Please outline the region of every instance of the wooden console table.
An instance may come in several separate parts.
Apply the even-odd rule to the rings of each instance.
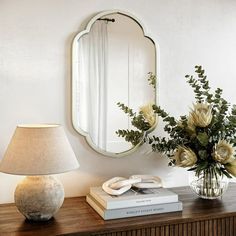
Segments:
[[[67,235],[89,235],[112,236],[173,236],[236,236],[236,184],[231,184],[227,192],[222,199],[212,200],[204,200],[197,197],[191,191],[188,187],[173,188],[174,191],[178,193],[181,201],[183,201],[183,212],[170,213],[164,214],[136,217],[123,219],[104,221],[85,201],[84,197],[71,198],[65,199],[63,206],[55,216],[55,218],[47,222],[34,223],[26,221],[22,215],[17,210],[14,204],[8,204],[0,205],[0,236],[27,236],[32,235],[36,236]]]

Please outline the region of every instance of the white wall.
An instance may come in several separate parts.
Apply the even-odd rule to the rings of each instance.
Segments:
[[[184,74],[192,72],[194,64],[203,64],[213,87],[219,86],[223,88],[225,97],[236,104],[235,82],[236,76],[236,1],[232,0],[164,0],[85,0],[0,0],[0,159],[2,157],[16,125],[20,123],[37,123],[54,122],[63,124],[81,165],[79,170],[58,176],[65,185],[66,196],[73,196],[87,194],[89,186],[100,184],[105,180],[113,176],[127,176],[137,173],[145,173],[156,174],[162,177],[166,186],[186,185],[188,183],[186,170],[167,167],[167,161],[156,154],[145,155],[145,146],[131,156],[118,159],[105,157],[94,152],[87,144],[84,139],[74,131],[71,124],[70,91],[71,43],[74,36],[82,27],[92,15],[103,10],[118,9],[129,11],[143,22],[152,34],[155,41],[159,44],[161,52],[161,59],[160,64],[161,72],[159,97],[161,105],[173,115],[185,114],[188,110],[192,100],[192,92],[184,80]],[[0,202],[13,202],[13,193],[17,182],[20,177],[0,174]],[[160,134],[164,134],[159,127],[156,132]]]

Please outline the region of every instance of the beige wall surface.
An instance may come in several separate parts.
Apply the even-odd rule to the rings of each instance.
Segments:
[[[17,124],[26,123],[59,123],[63,125],[80,163],[80,168],[72,172],[58,175],[65,187],[66,196],[77,196],[84,195],[88,192],[89,186],[99,185],[105,180],[114,176],[129,176],[133,174],[153,174],[161,176],[166,187],[188,185],[188,174],[186,170],[168,167],[166,158],[162,157],[155,153],[150,153],[148,147],[144,146],[132,155],[116,159],[103,156],[92,150],[87,144],[83,137],[76,133],[71,124],[71,47],[72,39],[78,31],[82,30],[90,17],[99,12],[106,10],[118,9],[129,12],[136,16],[146,27],[160,47],[160,87],[158,96],[161,106],[171,114],[177,116],[187,113],[193,100],[193,95],[191,89],[185,82],[184,75],[193,72],[194,65],[199,64],[204,65],[213,88],[220,87],[224,88],[224,97],[236,104],[236,95],[235,91],[236,77],[236,0],[201,0],[197,1],[191,0],[61,0],[0,0],[0,159],[2,158],[12,135]],[[12,202],[15,187],[20,177],[0,173],[0,203]],[[163,136],[162,122],[154,132]]]

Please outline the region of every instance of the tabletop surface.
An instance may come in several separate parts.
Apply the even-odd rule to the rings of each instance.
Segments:
[[[229,188],[222,198],[211,200],[206,200],[198,198],[191,190],[189,187],[184,187],[172,188],[173,191],[179,194],[179,198],[183,203],[183,211],[179,212],[151,215],[104,221],[86,202],[84,197],[66,198],[62,207],[54,217],[54,218],[46,222],[29,222],[20,214],[14,204],[6,204],[0,205],[0,235],[22,235],[26,236],[33,235],[72,235],[76,233],[80,235],[88,235],[92,232],[112,231],[120,229],[131,229],[145,226],[146,227],[153,225],[177,224],[183,222],[187,223],[187,222],[200,220],[212,219],[220,217],[236,216],[236,184],[231,183]]]

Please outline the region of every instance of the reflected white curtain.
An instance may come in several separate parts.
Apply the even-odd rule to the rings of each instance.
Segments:
[[[107,114],[107,72],[108,40],[107,23],[104,21],[96,21],[93,25],[89,33],[82,38],[79,42],[79,50],[78,57],[80,65],[79,68],[79,83],[80,89],[77,91],[80,91],[79,99],[78,104],[79,114],[84,113],[79,118],[80,127],[85,131],[89,133],[91,138],[93,142],[102,149],[106,150],[106,144],[107,140],[106,136],[107,130],[106,124]]]

